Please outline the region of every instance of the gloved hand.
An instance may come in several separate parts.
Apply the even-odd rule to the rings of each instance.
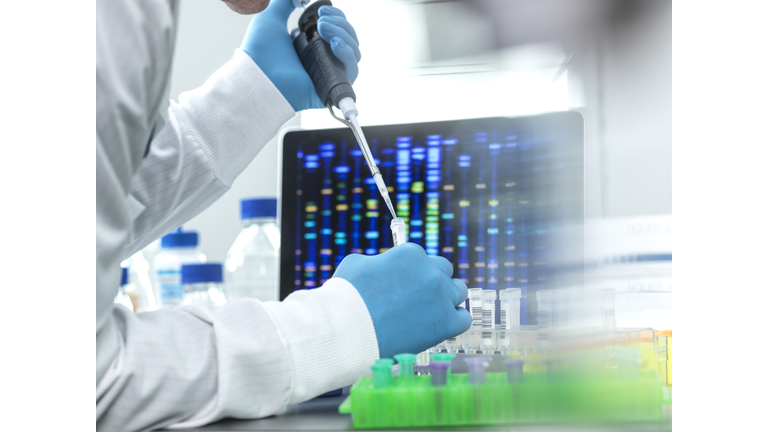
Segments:
[[[378,255],[370,256],[355,254],[347,256],[338,267],[334,276],[347,280],[358,290],[372,318],[378,342],[380,357],[391,358],[398,353],[418,353],[436,345],[448,338],[457,336],[469,329],[471,322],[471,316],[467,309],[456,307],[468,297],[467,285],[459,279],[451,279],[453,268],[449,261],[442,257],[429,257],[421,246],[411,243],[405,243]]]
[[[241,47],[260,68],[296,111],[324,107],[317,94],[311,79],[304,69],[294,49],[292,39],[287,29],[287,20],[294,8],[291,0],[271,0],[268,7],[253,18],[242,43]],[[358,74],[358,63],[361,57],[358,40],[354,28],[350,25],[342,11],[335,7],[323,6],[318,10],[318,32],[322,39],[330,43],[332,52],[344,65],[350,81],[354,82]]]

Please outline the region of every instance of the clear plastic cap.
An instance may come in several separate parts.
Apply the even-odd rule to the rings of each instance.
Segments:
[[[499,296],[500,300],[505,301],[515,301],[521,299],[521,288],[507,288],[499,292]]]
[[[480,300],[482,296],[482,288],[468,288],[468,296],[470,300]]]
[[[497,293],[496,290],[492,289],[483,289],[481,293],[483,300],[489,301],[495,301],[497,297]]]

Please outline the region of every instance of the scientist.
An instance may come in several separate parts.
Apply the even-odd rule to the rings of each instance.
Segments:
[[[288,406],[355,382],[377,358],[404,352],[420,352],[468,329],[472,320],[465,309],[456,307],[467,296],[467,285],[451,277],[453,268],[446,259],[429,257],[418,245],[406,244],[376,256],[348,255],[331,279],[319,289],[295,292],[281,303],[244,299],[219,307],[197,305],[137,314],[112,303],[119,286],[120,262],[195,216],[221,197],[277,130],[298,111],[323,106],[295,53],[286,23],[293,6],[288,0],[224,0],[231,9],[243,14],[255,14],[240,49],[199,88],[180,95],[178,103],[166,104],[179,7],[178,0],[101,0],[97,2],[96,84],[97,88],[96,209],[96,428],[106,431],[193,428],[227,417],[258,418],[280,413]],[[344,65],[352,81],[357,77],[360,54],[355,31],[338,8],[321,7],[318,31]]]

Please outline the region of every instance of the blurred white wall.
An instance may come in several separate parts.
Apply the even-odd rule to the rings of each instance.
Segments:
[[[592,218],[656,214],[671,214],[671,6],[668,0],[649,0],[649,6],[609,28],[606,32],[575,52],[565,73],[557,73],[571,53],[559,44],[543,42],[514,47],[493,53],[481,53],[462,62],[473,66],[424,67],[427,35],[419,2],[392,0],[334,0],[355,27],[361,42],[360,76],[355,84],[362,125],[412,122],[505,115],[524,115],[578,108],[585,116],[587,138],[585,150],[585,216]],[[232,12],[219,0],[185,0],[181,2],[180,21],[171,85],[171,98],[176,100],[181,92],[201,85],[210,74],[232,57],[251,19]],[[222,261],[239,230],[239,199],[245,197],[276,195],[277,187],[277,145],[273,139],[220,200],[185,226],[201,231],[201,247],[212,261]],[[314,110],[295,117],[291,123],[307,128],[340,127],[325,110]]]

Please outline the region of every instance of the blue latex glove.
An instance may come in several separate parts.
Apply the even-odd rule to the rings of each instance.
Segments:
[[[448,338],[457,336],[468,330],[471,324],[471,316],[467,309],[456,307],[467,298],[468,290],[466,284],[460,280],[451,278],[453,268],[449,261],[442,257],[429,257],[421,246],[411,243],[405,243],[378,255],[370,256],[355,254],[347,256],[338,267],[334,276],[347,280],[358,290],[372,318],[378,342],[380,357],[389,358],[401,353],[418,353],[436,345]]]
[[[324,107],[317,94],[311,79],[304,69],[294,49],[292,39],[287,29],[287,20],[294,8],[291,0],[271,0],[268,7],[253,18],[242,43],[241,47],[260,68],[296,111]],[[335,7],[323,6],[318,11],[318,32],[323,40],[330,43],[332,52],[342,63],[351,82],[354,82],[358,74],[358,63],[361,57],[358,40],[354,28],[350,25],[342,11]]]

